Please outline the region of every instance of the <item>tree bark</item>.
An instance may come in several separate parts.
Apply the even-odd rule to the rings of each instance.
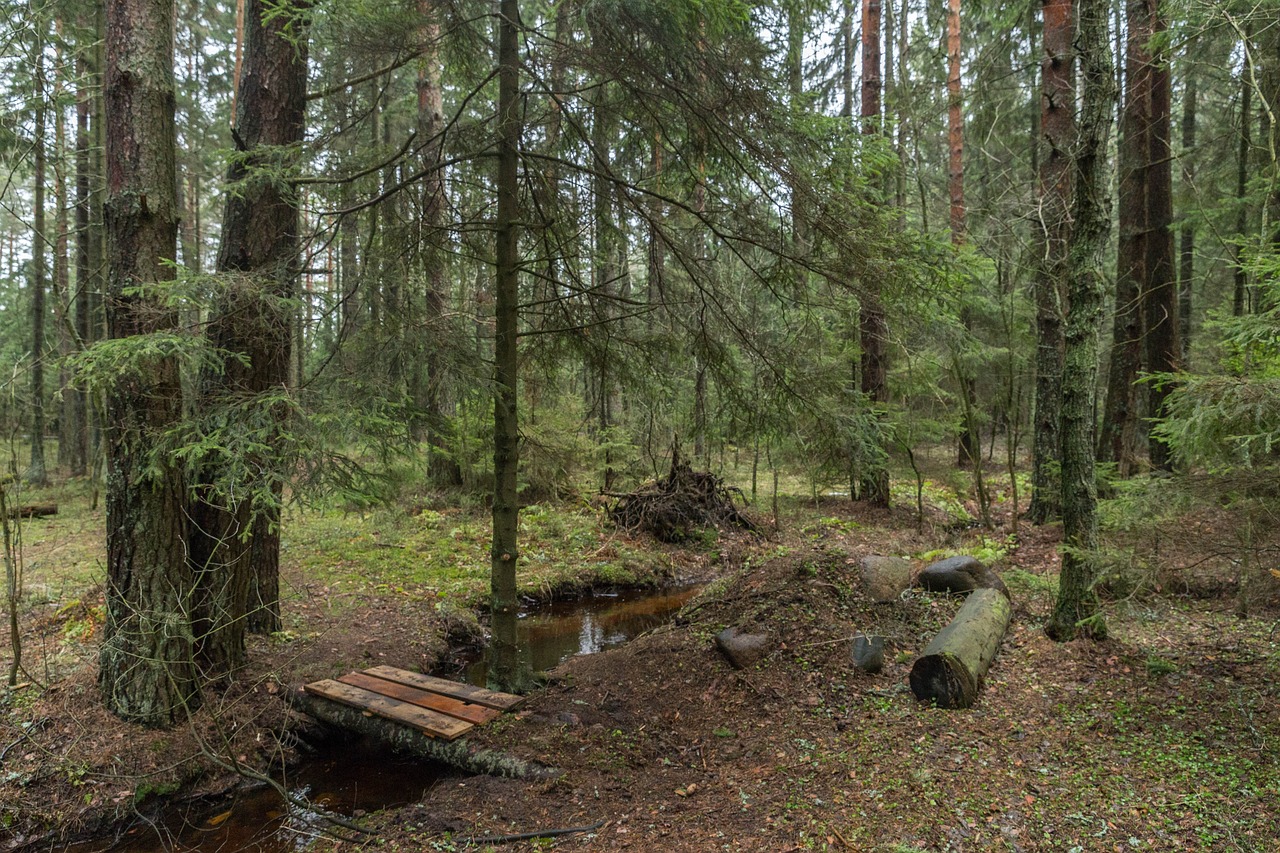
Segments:
[[[1053,471],[1060,461],[1061,446],[1059,424],[1062,395],[1064,292],[1071,189],[1070,151],[1074,133],[1074,109],[1075,103],[1072,43],[1074,28],[1071,0],[1042,0],[1044,56],[1041,63],[1041,106],[1040,133],[1045,150],[1039,158],[1039,209],[1036,217],[1037,263],[1034,286],[1036,309],[1036,379],[1033,436],[1032,498],[1028,513],[1033,523],[1042,524],[1060,515],[1060,480]]]
[[[45,387],[44,375],[46,299],[46,263],[47,245],[45,203],[46,157],[46,120],[48,112],[46,103],[44,74],[45,24],[35,20],[36,33],[33,51],[35,102],[33,153],[33,217],[31,299],[31,415],[30,462],[24,478],[34,485],[42,486],[48,483],[44,444],[45,422]]]
[[[1152,36],[1146,0],[1126,0],[1128,33],[1125,51],[1125,96],[1122,110],[1118,154],[1119,181],[1117,275],[1113,335],[1106,396],[1098,453],[1100,458],[1116,464],[1121,478],[1133,475],[1137,462],[1139,406],[1140,399],[1136,382],[1143,363],[1142,295],[1147,277],[1147,181],[1150,122],[1151,59],[1148,48]]]
[[[882,406],[887,400],[887,359],[888,325],[882,304],[879,283],[872,277],[864,278],[859,313],[859,332],[861,343],[860,372],[860,389],[867,403],[874,407]],[[862,0],[862,94],[861,115],[864,134],[869,137],[881,134],[881,52],[880,48],[881,10],[880,0]],[[889,480],[887,463],[882,459],[865,460],[860,486],[860,498],[873,505],[886,507],[889,502]]]
[[[1180,363],[1186,365],[1191,339],[1191,317],[1194,301],[1195,247],[1195,227],[1184,211],[1180,232],[1179,311]],[[1195,158],[1198,87],[1196,76],[1188,70],[1184,86],[1181,132],[1183,196],[1190,199],[1195,189]]]
[[[122,368],[107,390],[105,437],[108,456],[106,621],[100,655],[99,685],[108,709],[123,718],[151,725],[167,725],[184,717],[199,705],[189,608],[193,588],[186,550],[183,477],[168,458],[152,452],[160,434],[182,417],[178,364],[174,357],[162,354],[140,359]],[[107,319],[109,336],[116,340],[175,330],[177,316],[152,294],[135,288],[170,281],[176,256],[175,151],[172,3],[165,0],[110,0],[106,6],[104,90],[108,197],[105,207],[108,272]]]
[[[1099,265],[1110,231],[1108,187],[1107,149],[1116,91],[1108,30],[1109,4],[1106,0],[1078,0],[1078,33],[1076,43],[1080,58],[1082,85],[1079,130],[1072,162],[1072,227],[1067,271],[1070,288],[1063,363],[1061,408],[1063,553],[1058,598],[1045,632],[1058,642],[1083,634],[1102,637],[1106,631],[1095,593],[1097,535],[1095,459],[1095,406],[1097,386],[1098,339],[1102,317],[1105,282]]]
[[[90,130],[91,103],[90,65],[83,45],[77,44],[76,70],[77,74],[76,109],[74,214],[75,248],[75,262],[73,306],[73,319],[77,348],[86,347],[91,340],[89,317],[89,291],[92,275],[91,244],[99,238],[92,230],[90,212],[92,179],[91,175]],[[68,426],[67,432],[71,443],[67,459],[70,474],[74,477],[84,476],[88,469],[88,400],[86,391],[80,382],[71,382],[66,390]],[[85,31],[83,21],[79,32]]]
[[[299,210],[297,195],[256,171],[278,163],[283,151],[303,141],[307,52],[306,10],[297,3],[275,8],[262,0],[248,0],[234,136],[244,151],[231,165],[217,268],[224,282],[205,331],[211,345],[221,352],[236,354],[202,373],[199,405],[204,416],[228,407],[259,406],[264,395],[278,394],[288,385],[293,299],[297,291]],[[248,461],[248,467],[265,472],[254,482],[230,483],[235,476],[224,459],[203,459],[189,510],[191,559],[197,582],[196,638],[199,661],[208,677],[224,677],[244,662],[246,629],[265,633],[279,629],[278,538],[281,462],[266,456]],[[269,445],[281,429],[284,414],[277,402],[265,414],[271,421],[259,439]]]
[[[963,139],[964,133],[961,79],[961,0],[949,0],[947,17],[948,95],[948,143],[949,157],[948,182],[951,238],[954,246],[962,246],[966,241],[966,207],[964,193]],[[981,451],[977,427],[974,416],[976,409],[976,382],[962,352],[955,361],[962,406],[962,422],[957,448],[957,466],[978,468],[981,463]],[[962,304],[960,311],[961,324],[966,334],[966,342],[973,329],[972,315],[967,306]]]
[[[75,350],[73,338],[72,307],[70,292],[69,248],[70,234],[67,175],[66,127],[63,108],[56,106],[53,113],[54,127],[54,163],[55,229],[52,278],[59,373],[57,383],[58,389],[67,389],[69,382],[68,360]],[[74,439],[75,431],[72,399],[63,391],[59,396],[57,465],[69,469],[74,453]],[[64,84],[63,24],[61,18],[54,23],[58,46],[55,56],[56,71],[53,92],[53,103],[60,106],[65,89]]]
[[[1253,117],[1252,97],[1253,93],[1249,51],[1245,51],[1246,68],[1241,80],[1240,119],[1236,183],[1236,197],[1238,208],[1236,228],[1236,240],[1233,250],[1233,315],[1239,317],[1246,313],[1248,284],[1248,275],[1245,264],[1245,246],[1248,239],[1249,218],[1248,193],[1248,179]]]
[[[426,437],[430,449],[429,475],[435,483],[454,486],[462,483],[461,468],[451,452],[452,429],[444,407],[445,378],[439,343],[445,334],[445,304],[447,292],[445,253],[446,199],[444,176],[439,166],[442,159],[445,126],[441,74],[440,44],[441,34],[434,3],[429,0],[419,0],[418,10],[423,22],[421,28],[421,49],[417,80],[417,132],[422,149],[420,166],[425,173],[421,187],[421,229],[418,242],[425,288],[426,325],[435,334],[427,339],[423,369],[412,374],[423,386],[419,395],[426,420]]]
[[[913,665],[908,679],[914,696],[921,701],[931,701],[941,708],[968,708],[975,702],[983,680],[993,661],[1011,619],[1012,608],[1009,598],[998,589],[984,588],[972,591],[955,617],[929,644]]]
[[[518,288],[519,190],[518,151],[521,132],[519,88],[519,0],[500,0],[497,49],[499,88],[498,108],[497,211],[495,226],[495,322],[494,464],[495,478],[492,510],[493,540],[491,554],[491,606],[493,637],[493,662],[489,670],[490,684],[496,689],[514,692],[520,687],[516,648],[518,533],[518,485],[519,443],[517,411],[518,389]]]
[[[1151,131],[1149,137],[1147,196],[1147,280],[1144,292],[1144,333],[1146,368],[1149,373],[1173,373],[1180,368],[1181,346],[1179,342],[1178,296],[1173,257],[1172,207],[1171,82],[1167,47],[1152,57],[1151,90]],[[1158,469],[1172,469],[1173,460],[1167,445],[1152,431],[1149,440],[1150,465]],[[1164,401],[1170,389],[1166,383],[1151,383],[1148,388],[1149,416],[1158,421],[1166,416]],[[1160,38],[1167,29],[1157,0],[1147,0],[1153,38]]]

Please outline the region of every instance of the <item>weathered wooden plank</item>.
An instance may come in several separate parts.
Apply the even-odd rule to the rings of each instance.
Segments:
[[[363,713],[357,709],[300,691],[296,698],[297,707],[319,720],[342,729],[370,736],[401,750],[429,759],[442,761],[469,773],[539,780],[553,779],[563,774],[561,770],[503,752],[480,747],[465,737],[450,741],[430,737],[415,729]]]
[[[309,693],[416,729],[430,736],[448,740],[453,740],[473,728],[473,724],[435,711],[410,704],[357,687],[328,679],[305,685],[304,689]]]
[[[526,697],[492,691],[486,689],[382,665],[365,670],[367,674],[457,699],[501,711],[510,711],[524,703]]]
[[[339,677],[338,681],[425,708],[440,712],[476,725],[481,725],[501,715],[501,711],[460,700],[361,672],[355,672]]]

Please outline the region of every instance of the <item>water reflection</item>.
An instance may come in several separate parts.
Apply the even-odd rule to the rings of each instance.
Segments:
[[[662,591],[630,590],[611,593],[596,593],[589,597],[540,605],[522,613],[517,628],[519,662],[535,671],[549,670],[573,655],[597,653],[622,644],[642,633],[665,623],[698,592],[701,586],[688,586]],[[483,655],[467,667],[463,676],[469,683],[485,686],[487,677],[487,656]]]

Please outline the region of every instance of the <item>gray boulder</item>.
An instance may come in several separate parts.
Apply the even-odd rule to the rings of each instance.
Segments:
[[[925,568],[918,578],[917,584],[924,589],[932,592],[967,593],[976,589],[991,588],[996,589],[1008,597],[1008,592],[1004,583],[996,573],[972,556],[957,556],[936,562]]]
[[[717,634],[715,638],[716,646],[734,668],[745,669],[754,665],[770,651],[771,644],[768,635],[742,632],[737,627],[729,627]]]
[[[902,557],[871,555],[862,558],[860,562],[860,571],[862,584],[869,597],[876,603],[888,603],[897,600],[901,593],[911,585],[912,573],[912,563]]]

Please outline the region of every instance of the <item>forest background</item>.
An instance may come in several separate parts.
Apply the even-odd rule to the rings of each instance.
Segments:
[[[285,504],[369,506],[424,489],[442,501],[481,501],[493,509],[491,613],[496,638],[516,612],[519,507],[618,492],[664,472],[677,445],[701,468],[732,472],[752,501],[777,495],[779,478],[874,505],[911,505],[923,524],[930,487],[921,459],[945,455],[964,473],[963,512],[975,526],[1032,524],[1063,522],[1063,575],[1047,630],[1057,639],[1106,633],[1097,593],[1157,584],[1157,532],[1175,513],[1209,507],[1218,523],[1206,560],[1245,616],[1274,581],[1275,440],[1280,432],[1276,333],[1280,17],[1273,3],[912,4],[570,3],[214,3],[129,1],[101,6],[71,2],[11,4],[4,34],[3,201],[0,211],[0,355],[7,368],[0,418],[9,452],[8,505],[64,474],[104,490],[108,542],[99,684],[108,707],[124,718],[158,725],[184,718],[245,663],[247,633],[280,631],[279,530]],[[6,546],[16,683],[21,558]]]

